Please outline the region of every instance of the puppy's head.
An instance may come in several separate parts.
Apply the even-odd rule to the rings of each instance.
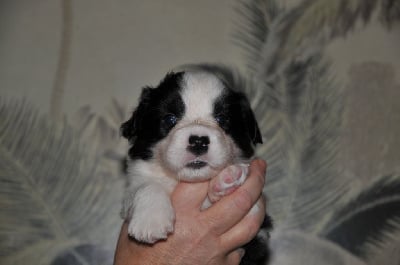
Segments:
[[[129,120],[122,124],[121,129],[122,135],[129,140],[131,147],[129,151],[130,160],[136,159],[157,161],[166,171],[181,180],[188,181],[199,181],[209,179],[228,164],[250,158],[253,154],[255,145],[262,142],[261,135],[253,113],[250,109],[250,105],[243,93],[234,90],[226,85],[213,74],[206,72],[180,72],[168,74],[157,87],[147,87],[143,89],[138,106]]]

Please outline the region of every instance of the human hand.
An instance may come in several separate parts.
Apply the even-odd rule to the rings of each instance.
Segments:
[[[225,265],[239,264],[244,251],[239,248],[250,241],[257,233],[265,215],[265,202],[261,197],[266,167],[265,161],[256,160],[251,163],[247,180],[232,193],[222,198],[208,209],[201,211],[200,208],[208,192],[209,182],[197,183],[180,183],[173,192],[171,200],[176,213],[176,220],[174,232],[165,241],[161,241],[153,245],[145,245],[129,239],[127,235],[127,223],[123,224],[114,260],[114,265],[156,265],[165,264],[182,265],[186,264],[197,265]]]
[[[207,197],[202,206],[202,209],[205,209],[209,207],[213,204],[218,201],[223,197],[235,191],[238,187],[242,185],[247,178],[249,164],[234,164],[227,167],[220,172],[216,177],[212,178],[209,182],[209,186],[208,190]]]

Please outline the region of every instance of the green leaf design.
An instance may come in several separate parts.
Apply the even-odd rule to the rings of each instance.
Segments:
[[[37,264],[47,264],[62,251],[84,243],[98,244],[110,249],[114,248],[121,221],[118,214],[123,190],[122,182],[111,175],[99,174],[97,169],[99,165],[96,159],[91,159],[94,155],[87,152],[90,148],[79,140],[71,127],[64,121],[59,124],[52,124],[47,117],[40,114],[25,101],[7,101],[3,99],[0,103],[0,214],[0,259],[2,264],[30,264],[33,260]]]

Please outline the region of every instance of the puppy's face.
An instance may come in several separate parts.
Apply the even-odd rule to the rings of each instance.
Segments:
[[[254,144],[261,143],[261,136],[256,122],[247,100],[243,94],[235,91],[225,85],[214,75],[204,72],[180,72],[168,74],[156,88],[144,88],[138,106],[129,120],[121,126],[122,135],[130,141],[131,145],[129,152],[131,160],[139,159],[144,160],[155,160],[168,172],[173,176],[185,181],[199,181],[209,179],[228,164],[252,157]]]

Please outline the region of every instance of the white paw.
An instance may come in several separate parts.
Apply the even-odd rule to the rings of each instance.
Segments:
[[[129,235],[134,238],[138,241],[151,244],[159,240],[166,239],[171,232],[173,232],[174,228],[175,214],[173,209],[168,199],[168,201],[157,202],[153,207],[148,207],[145,205],[136,205],[131,219],[129,223],[128,230]]]

